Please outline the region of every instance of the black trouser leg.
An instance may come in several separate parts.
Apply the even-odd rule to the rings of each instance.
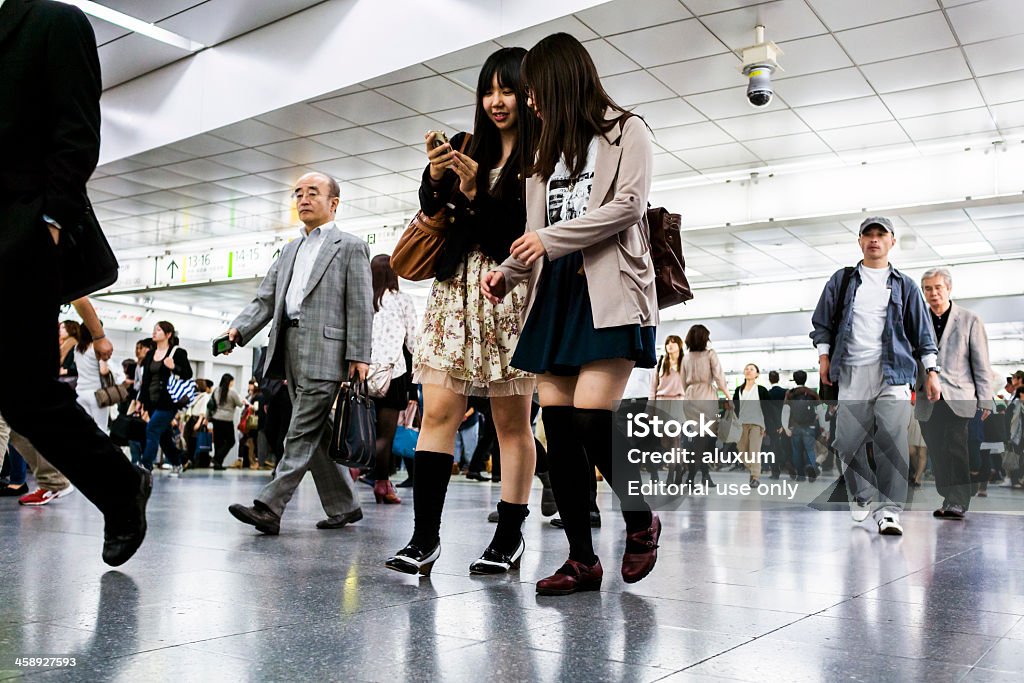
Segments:
[[[496,433],[493,421],[488,415],[481,415],[477,443],[474,451],[471,456],[468,466],[468,472],[478,474],[484,471],[487,460],[490,456],[491,449],[496,440]]]
[[[922,430],[932,462],[937,491],[949,505],[959,505],[967,509],[970,503],[971,495],[968,438],[968,427],[969,419],[958,416],[952,412],[945,400],[941,399],[933,405],[931,417],[926,421],[921,423]]]
[[[399,411],[393,408],[377,407],[377,436],[376,443],[375,464],[372,475],[375,480],[386,480],[390,477],[392,461],[392,445],[397,427]]]

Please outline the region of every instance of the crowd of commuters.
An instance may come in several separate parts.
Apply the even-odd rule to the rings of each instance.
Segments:
[[[535,473],[545,482],[545,515],[556,507],[569,549],[566,561],[536,586],[538,594],[561,595],[601,588],[604,572],[592,540],[599,475],[623,503],[624,540],[620,574],[626,584],[643,580],[656,566],[663,523],[642,496],[627,495],[640,470],[627,461],[612,463],[613,412],[635,369],[655,369],[649,399],[683,402],[686,416],[708,415],[732,433],[753,487],[766,464],[776,479],[783,465],[762,462],[763,445],[790,443],[793,476],[816,479],[818,432],[829,429],[831,451],[844,470],[855,521],[873,517],[880,534],[898,534],[909,481],[911,393],[942,505],[935,516],[963,520],[973,487],[1001,467],[1016,486],[1024,472],[1020,454],[1024,373],[1013,376],[1003,431],[988,428],[994,407],[984,327],[976,316],[949,301],[952,279],[947,270],[928,271],[920,286],[887,262],[895,231],[886,217],[865,219],[858,237],[864,260],[831,276],[812,318],[822,388],[838,385],[838,405],[825,405],[797,371],[794,390],[761,386],[757,364],[749,364],[731,396],[706,326],[694,325],[684,338],[668,337],[660,361],[655,343],[659,311],[646,217],[654,151],[649,128],[607,95],[586,47],[567,33],[547,36],[530,50],[503,47],[487,59],[477,79],[474,131],[445,139],[430,131],[419,196],[424,215],[446,212],[447,227],[424,317],[419,323],[386,255],[370,261],[367,244],[334,225],[342,190],[332,177],[314,171],[296,181],[293,197],[302,228],[271,267],[253,300],[230,324],[229,341],[244,346],[270,324],[270,339],[259,375],[243,399],[229,373],[215,385],[195,374],[173,324],[161,320],[123,368],[109,362],[114,351],[87,299],[74,302],[84,323],[63,322],[52,340],[52,314],[60,302],[53,246],[81,209],[84,183],[94,169],[98,150],[98,69],[92,31],[78,9],[41,3],[23,7],[17,47],[31,63],[54,63],[51,51],[68,45],[41,37],[55,25],[80,54],[66,60],[75,89],[19,82],[19,93],[92,132],[74,140],[76,162],[50,171],[46,160],[65,153],[61,125],[34,143],[14,135],[29,119],[1,123],[13,166],[36,183],[14,188],[4,175],[0,208],[16,239],[1,247],[0,270],[4,291],[15,283],[25,296],[3,297],[0,312],[23,324],[18,364],[1,366],[4,385],[24,387],[24,397],[0,393],[0,446],[32,449],[41,505],[77,488],[105,513],[104,560],[116,566],[132,556],[144,540],[153,469],[161,452],[173,477],[206,461],[220,471],[237,442],[242,463],[277,464],[251,505],[232,504],[230,514],[264,534],[277,535],[287,505],[307,472],[311,472],[326,516],[316,528],[339,529],[363,518],[354,480],[372,481],[377,503],[401,503],[391,482],[393,436],[423,404],[411,468],[414,524],[408,544],[382,563],[401,573],[428,575],[441,554],[442,519],[461,429],[471,418],[490,426],[501,463],[495,534],[469,572],[501,575],[518,567],[526,546],[522,532]],[[328,456],[334,401],[346,380],[374,386],[378,440],[373,470],[351,473]],[[126,388],[115,423],[95,392],[110,385]],[[123,425],[130,461],[106,435],[112,424]],[[700,454],[714,450],[715,438],[703,434],[690,444]],[[704,485],[711,483],[708,465],[693,463],[685,473],[691,483],[700,467]],[[15,357],[11,339],[1,337],[0,352]],[[27,496],[25,481],[13,481],[5,488]],[[544,449],[534,432],[538,406]]]

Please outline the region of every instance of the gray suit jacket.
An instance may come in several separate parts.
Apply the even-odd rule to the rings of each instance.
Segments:
[[[346,377],[346,361],[370,363],[373,312],[371,275],[369,265],[369,252],[367,243],[332,226],[327,232],[310,274],[300,312],[300,359],[295,359],[310,379],[340,381]],[[269,322],[273,322],[267,354],[267,371],[270,376],[280,376],[283,358],[274,357],[278,350],[284,353],[281,334],[288,324],[285,301],[300,240],[294,240],[286,245],[259,287],[256,297],[231,324],[241,335],[241,343],[245,344]]]
[[[938,363],[941,369],[939,377],[942,397],[956,415],[966,418],[973,418],[978,409],[995,411],[993,373],[989,361],[988,339],[982,319],[971,311],[951,302],[950,314],[942,338],[938,343]],[[925,368],[919,363],[917,388],[920,396],[916,402],[915,417],[921,421],[926,421],[931,417],[933,404],[922,396],[926,374]]]

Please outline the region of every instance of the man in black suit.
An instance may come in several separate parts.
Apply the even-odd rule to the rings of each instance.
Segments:
[[[775,456],[771,464],[771,479],[780,479],[782,463],[789,463],[789,447],[788,440],[782,429],[781,414],[786,393],[785,389],[779,386],[780,377],[778,371],[772,371],[768,374],[771,387],[768,391],[770,402],[765,413],[766,429],[766,435],[770,447]]]
[[[134,467],[77,404],[73,389],[57,380],[59,353],[55,332],[61,296],[57,252],[63,226],[78,225],[86,206],[85,184],[98,163],[101,81],[94,33],[85,15],[77,8],[50,0],[0,0],[0,226],[0,318],[5,326],[0,344],[0,411],[13,429],[25,437],[105,515],[103,561],[113,566],[125,563],[141,545],[146,531],[145,510],[152,484],[151,478]],[[97,317],[84,320],[96,340],[97,356],[109,356],[112,351]]]

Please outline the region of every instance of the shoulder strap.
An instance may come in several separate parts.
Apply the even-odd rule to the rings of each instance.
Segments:
[[[839,325],[841,323],[845,305],[845,298],[855,267],[846,266],[844,270],[836,304],[833,314],[830,327],[832,335],[832,342],[830,346],[830,352],[834,351],[835,341]]]

